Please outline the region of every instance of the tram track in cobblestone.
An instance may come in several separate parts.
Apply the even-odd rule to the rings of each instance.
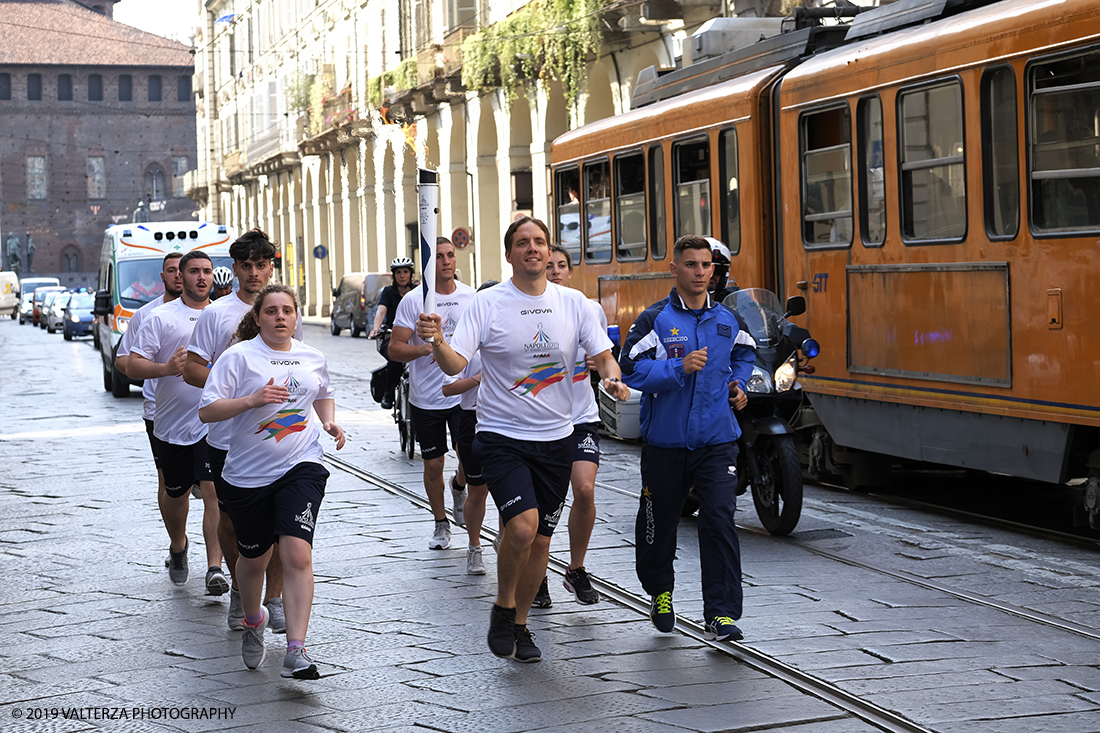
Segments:
[[[737,529],[791,545],[820,557],[889,577],[933,591],[942,593],[966,602],[997,610],[1015,617],[1087,638],[1100,641],[1100,633],[1088,627],[989,598],[978,594],[926,579],[919,576],[870,564],[833,551],[813,546],[794,537],[783,537],[775,536],[760,528],[739,523]],[[1091,546],[1100,546],[1100,542],[1046,529],[924,503],[901,499],[887,495],[873,495],[872,498],[930,511],[937,510],[949,516],[970,521],[979,521],[995,527],[1019,531],[1026,531],[1038,537],[1063,541],[1070,541]],[[597,481],[596,486],[601,489],[636,498],[635,493]],[[828,489],[846,490],[841,487],[821,486]]]
[[[737,642],[709,640],[705,638],[703,624],[678,617],[677,628],[681,633],[738,661],[762,673],[791,685],[795,689],[824,701],[882,730],[892,733],[933,733],[930,729],[917,724],[902,716],[748,646]],[[426,510],[431,510],[427,500],[418,493],[363,469],[327,452],[324,459],[332,466],[390,493],[404,498]],[[593,586],[606,598],[645,617],[649,615],[649,600],[596,576],[590,575]],[[548,566],[563,577],[567,568],[566,563],[551,557]],[[635,496],[630,492],[597,481],[597,486],[626,495]],[[490,541],[496,538],[497,532],[490,527],[483,527],[482,537]]]

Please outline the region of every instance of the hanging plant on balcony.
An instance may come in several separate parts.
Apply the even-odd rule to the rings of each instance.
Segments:
[[[599,25],[599,10],[606,6],[606,0],[540,0],[525,6],[502,21],[466,38],[462,46],[462,80],[467,88],[485,91],[500,87],[511,101],[530,80],[560,81],[567,101],[574,101],[583,87],[589,57],[597,56],[602,38]]]

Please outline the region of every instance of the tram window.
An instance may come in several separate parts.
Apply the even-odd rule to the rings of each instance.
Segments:
[[[644,157],[640,152],[616,156],[614,164],[616,196],[615,208],[617,259],[624,261],[644,259],[646,254],[646,231],[645,170]]]
[[[903,237],[907,240],[959,240],[965,236],[967,226],[963,115],[961,86],[957,81],[907,92],[899,97],[901,166],[901,213]]]
[[[703,139],[674,145],[673,150],[674,182],[676,199],[674,229],[675,238],[688,234],[703,236],[711,236],[710,180],[709,139]]]
[[[881,99],[877,96],[860,99],[857,109],[857,147],[859,158],[859,188],[861,240],[865,246],[880,246],[884,243],[886,228],[886,213],[884,189],[884,138]]]
[[[982,80],[982,94],[983,168],[984,203],[986,227],[991,237],[1009,239],[1017,234],[1019,223],[1019,193],[1017,118],[1015,75],[1011,67],[1003,66],[986,71]]]
[[[583,203],[583,220],[586,224],[583,228],[584,260],[588,263],[605,263],[611,261],[611,223],[610,170],[609,162],[605,161],[583,165],[584,184]]]
[[[557,222],[557,240],[569,253],[572,262],[576,263],[580,261],[581,239],[580,223],[581,219],[579,190],[580,186],[580,173],[576,167],[557,171],[555,175],[555,203]]]
[[[849,108],[844,106],[807,114],[802,117],[800,140],[802,157],[803,231],[804,243],[809,247],[851,244],[852,239],[851,160],[851,128]]]
[[[1031,130],[1030,150],[1031,164],[1031,216],[1034,227],[1041,232],[1064,232],[1100,228],[1100,54],[1093,53],[1034,65],[1030,68]]]
[[[721,132],[719,139],[721,188],[720,186],[722,218],[722,240],[728,247],[732,255],[739,252],[741,236],[740,225],[739,177],[737,135],[735,127]]]
[[[649,159],[650,221],[651,243],[651,254],[654,259],[664,259],[666,255],[667,240],[665,220],[665,186],[663,148],[659,145],[654,145],[648,151]]]

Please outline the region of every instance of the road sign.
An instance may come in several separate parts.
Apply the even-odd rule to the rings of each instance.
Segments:
[[[465,227],[458,227],[452,232],[451,240],[456,249],[462,249],[470,244],[472,237],[470,230]]]
[[[315,258],[320,259],[325,259],[327,256],[327,251],[326,247],[322,245],[317,245],[313,250],[313,254]]]

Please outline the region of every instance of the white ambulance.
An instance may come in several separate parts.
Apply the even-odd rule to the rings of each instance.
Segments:
[[[119,342],[134,312],[146,303],[162,295],[165,288],[160,276],[164,256],[174,252],[185,253],[195,250],[207,252],[215,267],[222,265],[232,267],[229,247],[236,237],[229,227],[211,222],[181,221],[177,222],[150,222],[116,225],[106,229],[99,271],[99,289],[96,294],[94,340],[102,355],[104,389],[117,397],[128,396],[130,384],[140,386],[140,381],[131,380],[115,368],[114,360]]]

